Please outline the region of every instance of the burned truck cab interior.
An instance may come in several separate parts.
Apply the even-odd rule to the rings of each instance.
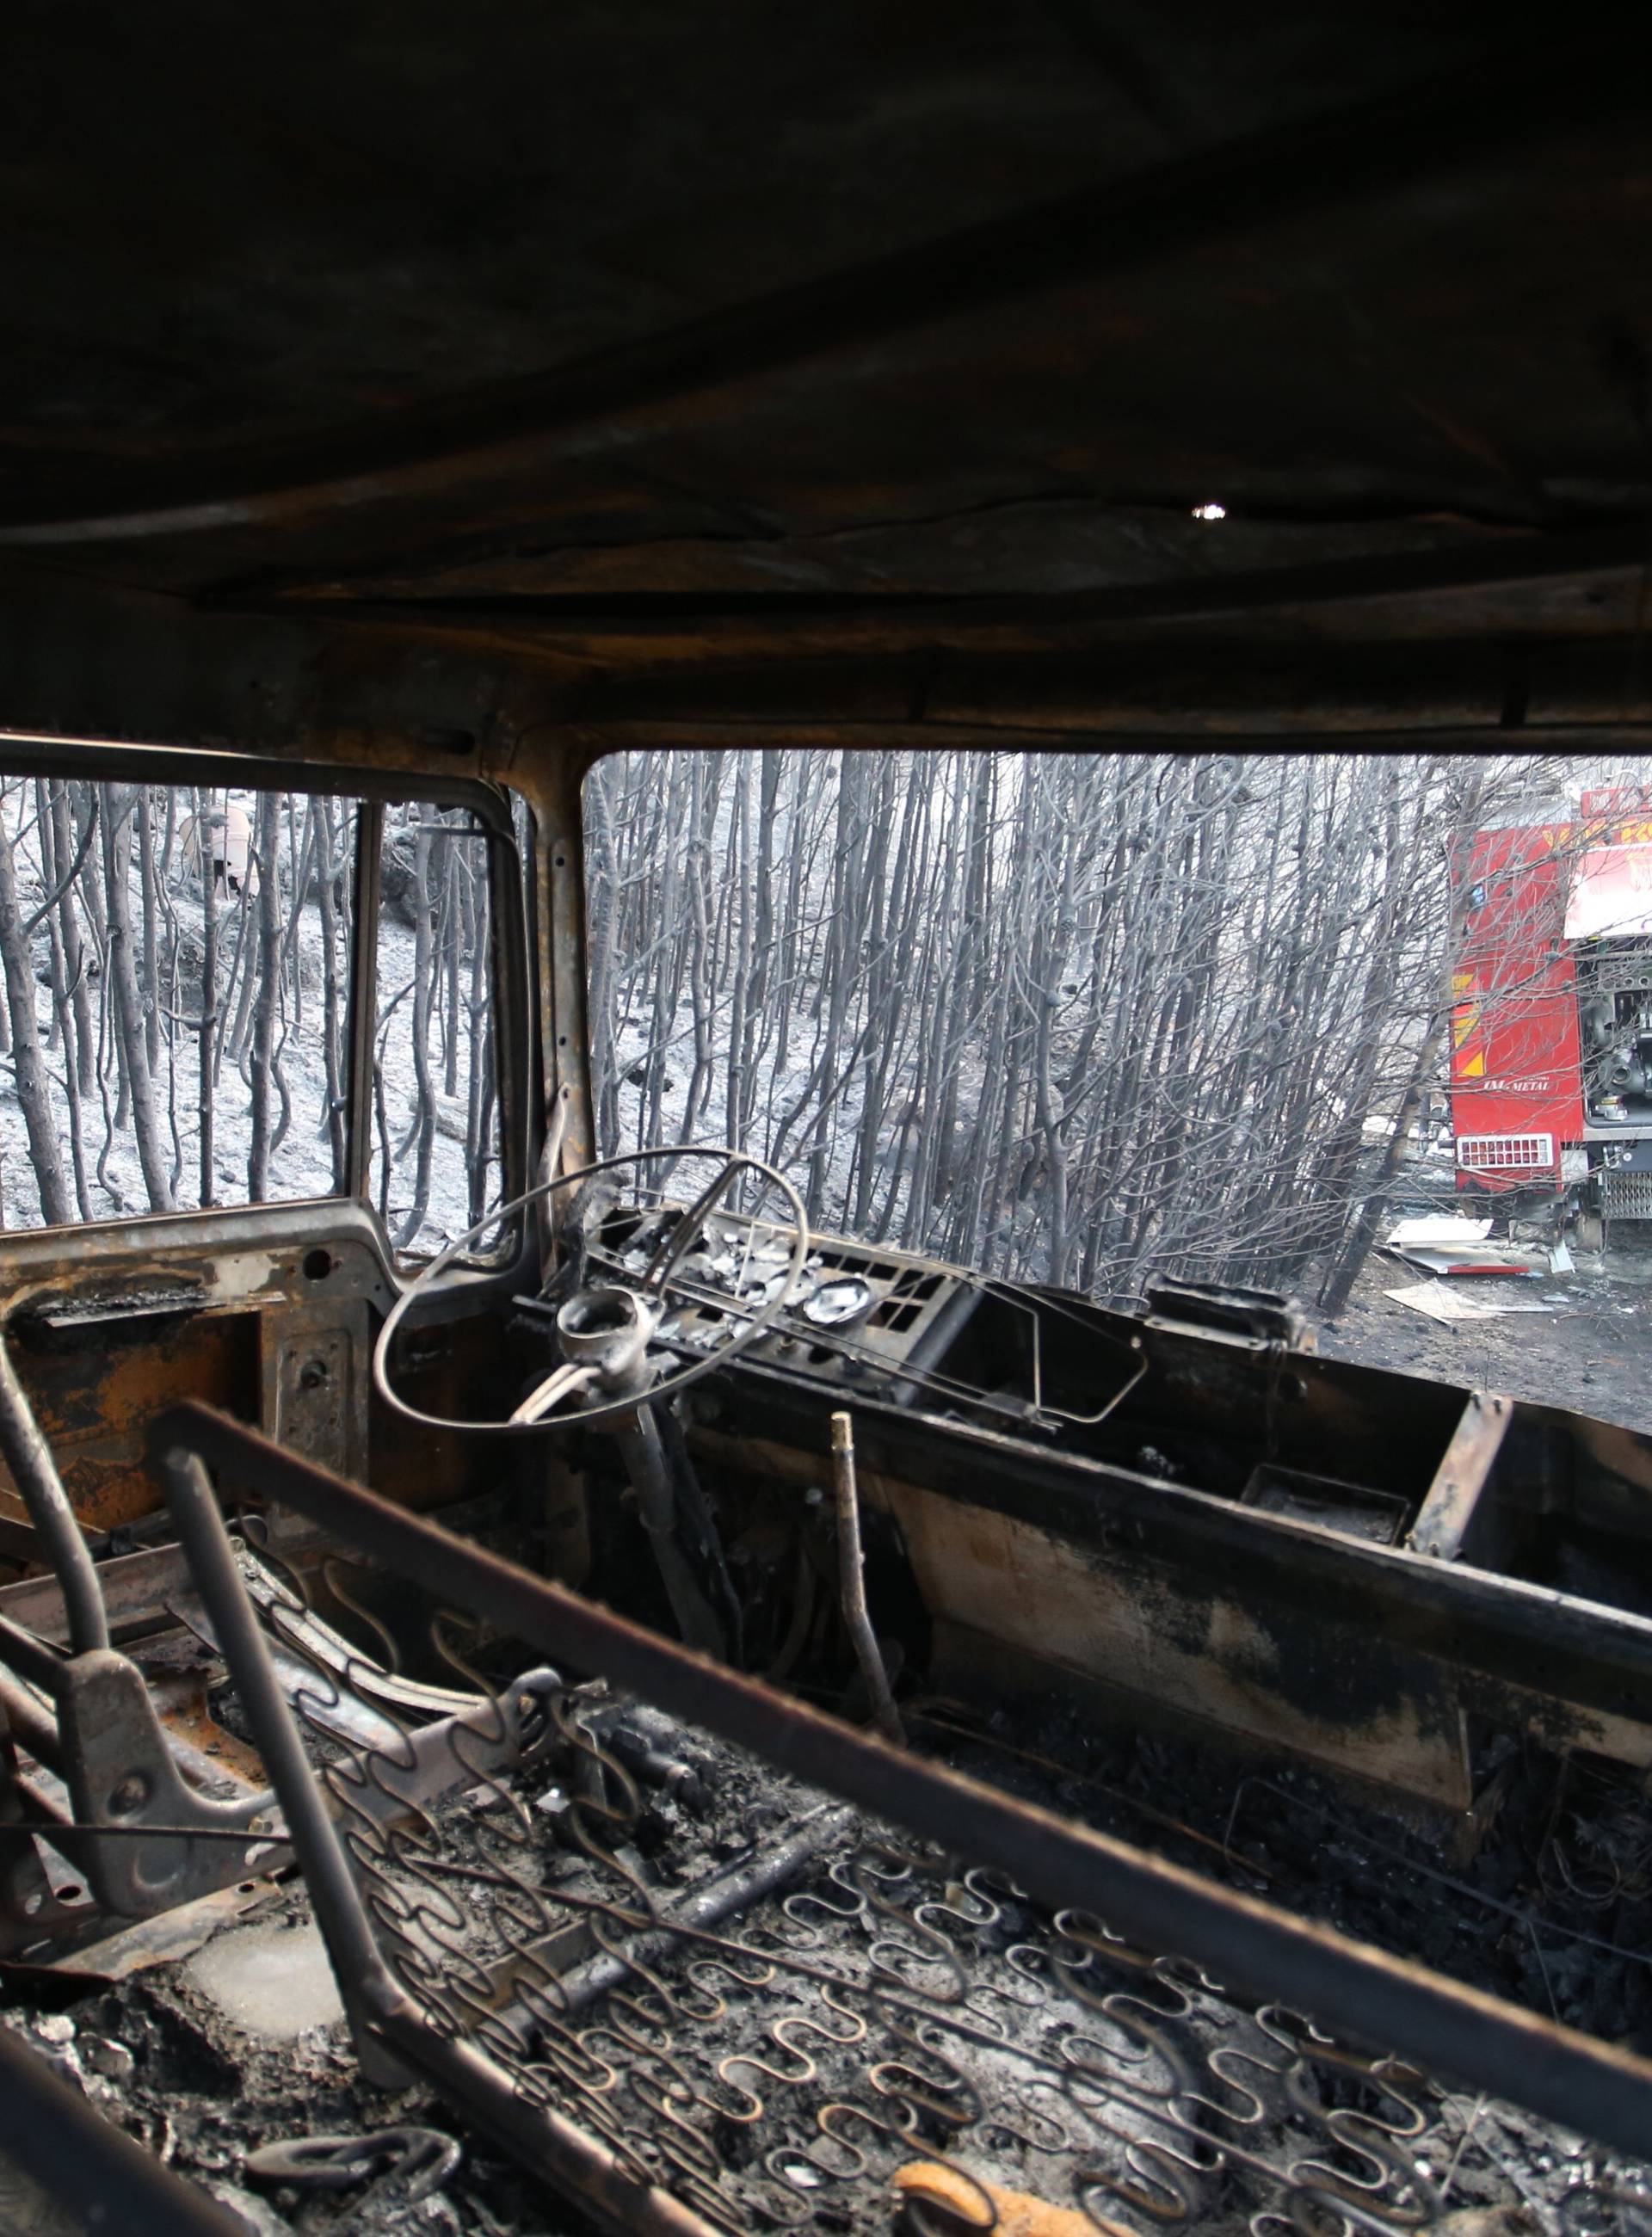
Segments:
[[[1111,2237],[1633,2237],[1652,2211],[1652,1414],[1642,1390],[1647,753],[1648,99],[1609,25],[1270,5],[1241,33],[1199,7],[714,9],[305,10],[215,23],[164,0],[140,28],[36,13],[1,32],[0,263],[10,322],[0,416],[0,2228],[31,2233]],[[1428,1283],[1381,1256],[1411,1222]]]
[[[1652,1445],[1638,1433],[1549,1404],[1320,1356],[1302,1305],[1269,1290],[1161,1275],[1124,1303],[817,1230],[789,1175],[737,1146],[672,1141],[587,1157],[589,1112],[550,998],[587,978],[581,918],[547,910],[537,812],[509,789],[270,765],[16,738],[13,861],[47,902],[63,880],[44,835],[105,822],[135,914],[132,958],[175,1026],[148,1082],[173,1209],[100,1218],[98,1196],[143,1186],[144,1137],[76,1116],[72,996],[42,1068],[63,1138],[66,1217],[8,1231],[0,1426],[8,1478],[0,1625],[6,1818],[0,1958],[17,2029],[150,2148],[160,2214],[182,2213],[167,2158],[250,2227],[310,2227],[336,2186],[360,2227],[530,2227],[552,2198],[575,2227],[932,2227],[1149,2225],[1219,2185],[1249,2217],[1443,2218],[1442,2156],[1471,2199],[1546,2211],[1639,2133],[1638,1958],[1598,1927],[1602,1894],[1633,1917],[1635,1844],[1652,1839]],[[18,2148],[20,2198],[125,2180],[69,2127],[42,2189]],[[1428,1897],[1478,1930],[1432,1974],[1414,1963]],[[145,1053],[108,964],[101,997],[137,1105]],[[185,829],[227,829],[242,801],[250,839],[236,888]],[[1529,1849],[1574,1786],[1612,1834]],[[143,854],[117,848],[142,802],[155,859],[148,940]],[[294,2095],[327,2077],[324,2123]]]

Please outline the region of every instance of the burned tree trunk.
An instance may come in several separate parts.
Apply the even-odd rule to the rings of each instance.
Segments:
[[[252,1011],[250,1071],[251,1126],[248,1161],[248,1198],[254,1203],[268,1201],[270,1191],[270,1159],[273,1148],[275,1032],[281,970],[281,915],[277,856],[280,837],[281,796],[270,791],[259,796],[255,856],[258,878],[257,915],[256,991]]]
[[[18,1099],[22,1107],[43,1218],[48,1224],[67,1224],[74,1215],[64,1180],[50,1078],[39,1043],[31,955],[21,920],[14,854],[0,802],[0,960],[3,960]]]
[[[88,983],[88,966],[76,907],[76,888],[81,881],[78,876],[64,884],[57,906],[65,970],[74,1022],[74,1062],[79,1094],[83,1098],[94,1093],[96,1084],[96,1034]],[[54,854],[61,878],[67,879],[70,863],[85,864],[94,835],[90,821],[78,838],[71,828],[70,785],[67,780],[52,784],[50,807]]]
[[[342,1192],[347,1184],[346,1102],[341,1066],[341,1037],[340,972],[339,967],[339,915],[335,884],[340,870],[334,851],[331,802],[319,797],[310,802],[322,951],[323,1060],[327,1104],[324,1121],[331,1148],[334,1189]]]
[[[421,822],[415,845],[413,891],[415,946],[413,991],[413,1053],[416,1087],[416,1109],[413,1133],[416,1145],[414,1198],[395,1238],[398,1250],[408,1249],[425,1224],[430,1204],[436,1118],[436,1087],[431,1067],[428,1045],[433,991],[433,936],[431,868],[433,839],[428,824]]]
[[[199,1204],[204,1210],[215,1203],[215,1083],[216,1076],[219,1018],[217,981],[217,892],[210,837],[212,796],[210,790],[195,792],[194,812],[197,843],[201,852],[202,906],[197,1096]]]
[[[168,1158],[148,1059],[146,1022],[135,945],[129,890],[130,826],[135,789],[109,784],[102,788],[102,832],[109,972],[116,1042],[123,1059],[131,1118],[149,1206],[155,1212],[175,1209]]]
[[[62,1057],[69,1152],[78,1213],[83,1221],[92,1217],[85,1170],[83,1116],[77,1046],[78,1028],[69,983],[61,910],[81,864],[76,857],[65,860],[58,852],[58,825],[55,813],[62,787],[43,779],[36,786],[36,815],[43,867],[49,891],[42,910],[49,937],[49,975],[53,1000],[54,1038]]]

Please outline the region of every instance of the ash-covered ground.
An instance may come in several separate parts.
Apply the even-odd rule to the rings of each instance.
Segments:
[[[1622,1231],[1602,1254],[1576,1250],[1574,1272],[1510,1285],[1550,1306],[1550,1311],[1444,1325],[1387,1297],[1388,1290],[1417,1284],[1424,1277],[1382,1251],[1372,1255],[1343,1312],[1318,1323],[1319,1349],[1330,1356],[1423,1376],[1593,1415],[1643,1432],[1652,1430],[1652,1245]],[[1484,1292],[1485,1281],[1458,1277],[1453,1287]]]

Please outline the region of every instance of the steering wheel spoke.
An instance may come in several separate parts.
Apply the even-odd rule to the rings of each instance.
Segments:
[[[593,1385],[598,1378],[595,1368],[565,1359],[529,1393],[509,1416],[510,1425],[532,1424],[542,1422],[565,1399]]]

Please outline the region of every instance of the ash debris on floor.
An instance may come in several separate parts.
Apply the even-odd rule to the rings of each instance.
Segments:
[[[262,2194],[246,2171],[247,2155],[270,2139],[338,2131],[361,2134],[412,2118],[441,2121],[441,2113],[422,2098],[393,2103],[361,2083],[342,2023],[315,2026],[278,2045],[240,2027],[191,1982],[185,1966],[152,1968],[106,1989],[94,1985],[63,2000],[72,1983],[5,1969],[6,2019],[98,2108],[154,2154],[241,2215],[254,2232],[389,2227],[356,2192],[349,2222],[305,2212],[299,2194]],[[302,1889],[272,1890],[247,1931],[297,1941],[314,1930]],[[399,2227],[443,2233],[487,2227],[486,2221],[466,2223],[443,2201],[439,2217],[404,2218]]]
[[[940,2156],[965,2168],[1001,2213],[1028,2196],[1138,2234],[1193,2222],[1214,2232],[1452,2227],[1463,2237],[1588,2237],[1643,2220],[1652,2171],[1313,2029],[1299,2015],[1227,1991],[1171,1955],[1133,1949],[1094,1918],[1045,1911],[998,1877],[932,1851],[671,1719],[591,1685],[560,1697],[554,1738],[519,1772],[491,1775],[385,1845],[380,1868],[421,1907],[400,1924],[408,1985],[472,2023],[487,1981],[491,2049],[510,2036],[523,2072],[573,2118],[627,2146],[729,2228],[892,2231],[898,2195],[931,2197]],[[1627,1773],[1514,1746],[1490,1753],[1472,1851],[1301,1771],[1247,1768],[1226,1754],[1099,1726],[1069,1704],[1013,1718],[920,1698],[909,1708],[916,1743],[965,1771],[1608,2038],[1652,2044],[1652,1810]],[[582,2237],[584,2222],[420,2089],[387,2095],[362,2083],[344,2023],[324,2018],[278,2042],[269,2013],[240,2024],[235,1996],[282,1948],[314,1957],[314,1926],[301,1884],[287,1881],[184,1964],[153,1967],[108,1989],[9,1968],[4,2016],[123,2128],[239,2212],[256,2233],[417,2232],[460,2237]],[[377,2138],[340,2188],[282,2181],[282,2149],[329,2137]],[[764,1864],[790,1842],[796,1867],[770,1883]],[[237,1976],[237,1943],[257,1961]]]
[[[1478,1754],[1475,1811],[1450,1832],[1423,1806],[1385,1805],[1301,1766],[1250,1764],[1164,1736],[1107,1732],[1064,1705],[1029,1726],[984,1719],[959,1702],[935,1702],[912,1712],[922,1738],[948,1737],[955,1764],[1176,1861],[1572,2027],[1644,2053],[1652,2051],[1652,1804],[1637,1774],[1603,1759],[1555,1755],[1500,1735]]]

